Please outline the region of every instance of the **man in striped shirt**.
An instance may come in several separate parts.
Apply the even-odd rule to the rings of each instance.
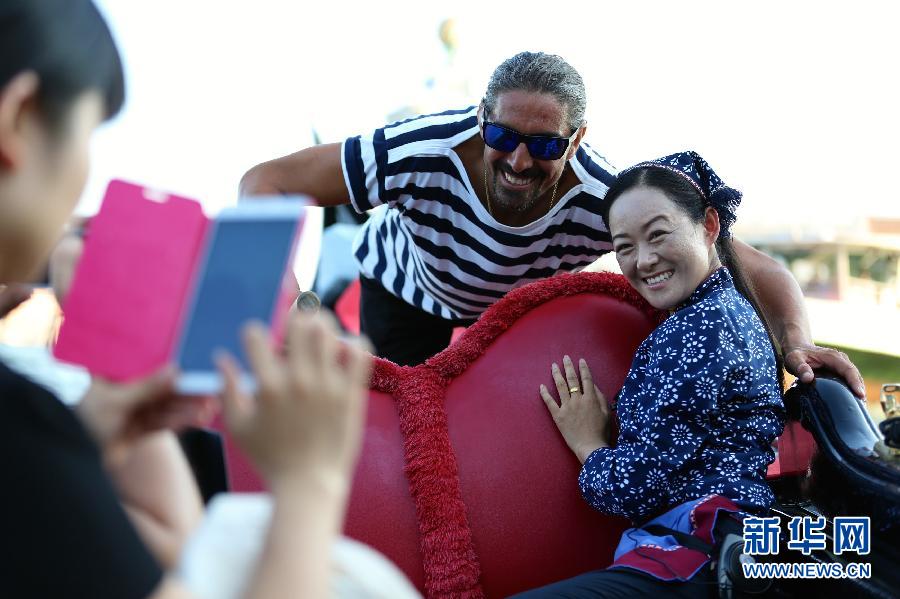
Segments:
[[[525,51],[503,62],[492,75],[481,106],[415,118],[376,129],[371,135],[351,137],[341,144],[323,144],[255,166],[241,180],[241,195],[305,193],[327,207],[350,202],[357,211],[372,211],[354,245],[362,282],[361,325],[374,344],[377,354],[401,364],[418,364],[447,346],[454,326],[469,324],[511,289],[560,272],[578,270],[612,249],[600,212],[603,199],[616,171],[584,142],[586,97],[582,78],[562,57]],[[756,288],[793,372],[812,380],[811,366],[829,365],[860,387],[859,374],[842,353],[812,345],[798,284],[783,266],[738,240],[734,246]]]

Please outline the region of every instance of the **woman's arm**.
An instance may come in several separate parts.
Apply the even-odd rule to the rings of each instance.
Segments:
[[[213,409],[212,398],[175,396],[173,388],[174,372],[168,368],[141,380],[126,384],[112,383],[95,377],[86,394],[74,411],[99,447],[108,473],[126,510],[144,542],[163,567],[175,566],[183,544],[200,519],[202,508],[199,492],[185,457],[171,430],[181,430],[188,426],[202,426],[210,419]]]
[[[584,499],[596,509],[605,513],[633,518],[656,511],[669,503],[667,487],[674,476],[702,451],[703,443],[710,434],[708,416],[713,409],[715,397],[693,387],[700,377],[671,384],[668,380],[648,379],[641,391],[653,399],[642,404],[646,411],[639,416],[642,425],[639,436],[621,434],[615,447],[609,446],[606,430],[609,418],[605,399],[593,383],[590,369],[584,360],[580,360],[580,381],[569,356],[564,356],[565,377],[557,365],[553,364],[552,373],[560,400],[559,406],[542,385],[541,395],[566,442],[583,464],[578,482]],[[672,434],[673,428],[677,428],[679,439],[685,441],[677,446],[663,446],[660,440]],[[658,368],[663,372],[672,372],[678,367],[677,357],[662,360]],[[721,364],[705,363],[705,376],[711,379],[725,376],[710,369],[721,369]]]
[[[182,450],[174,434],[168,431],[149,434],[137,443],[124,462],[107,468],[128,514],[145,543],[164,569],[173,569],[177,564],[184,544],[202,518],[203,505],[195,480]]]
[[[274,510],[257,568],[243,596],[249,599],[283,598],[287,597],[324,598],[329,596],[331,545],[339,534],[361,438],[371,357],[360,345],[339,343],[334,319],[293,314],[288,325],[284,357],[274,352],[266,329],[260,325],[247,327],[244,346],[258,384],[257,396],[246,396],[241,389],[239,370],[234,360],[224,355],[218,360],[226,385],[222,398],[228,429],[269,483],[274,502]],[[186,599],[190,596],[180,583],[167,577],[159,586],[151,599]]]
[[[370,370],[370,355],[357,345],[338,342],[334,319],[293,314],[287,328],[285,356],[278,356],[271,346],[267,331],[260,325],[249,328],[245,338],[246,351],[259,386],[256,398],[242,394],[236,363],[224,357],[219,362],[227,384],[223,400],[227,426],[269,483],[275,506],[261,558],[246,597],[328,597],[330,546],[339,533],[349,491],[350,481],[360,446],[366,394]]]
[[[316,475],[311,471],[308,476],[302,475],[273,487],[274,509],[262,552],[250,583],[242,597],[252,599],[300,597],[307,598],[327,598],[333,572],[331,547],[339,534],[344,514],[348,485],[342,476]],[[189,599],[193,596],[181,582],[170,575],[164,578],[150,599]]]
[[[689,399],[693,391],[685,388],[672,403],[656,406],[639,418],[646,423],[641,429],[641,438],[637,439],[620,436],[616,447],[600,447],[588,456],[579,475],[579,486],[585,500],[595,508],[606,513],[620,515],[634,519],[657,511],[667,506],[670,500],[668,488],[675,475],[684,470],[686,464],[699,455],[710,433],[706,417],[710,412],[711,404],[696,406]],[[660,443],[660,439],[670,435],[674,431],[687,443],[677,446]]]

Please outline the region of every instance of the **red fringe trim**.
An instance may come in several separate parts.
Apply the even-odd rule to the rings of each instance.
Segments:
[[[586,293],[606,295],[632,305],[653,318],[661,320],[663,314],[649,306],[621,274],[603,273],[562,274],[513,290],[489,309],[452,345],[423,364],[415,367],[402,367],[378,357],[375,362],[370,389],[393,395],[397,404],[406,460],[405,470],[418,516],[421,549],[425,575],[425,593],[431,599],[446,598],[479,599],[485,596],[479,583],[480,567],[474,547],[459,483],[457,461],[450,441],[444,402],[448,384],[478,358],[492,342],[524,314],[555,298]]]

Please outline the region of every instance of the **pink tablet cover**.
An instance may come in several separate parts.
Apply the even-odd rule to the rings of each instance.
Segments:
[[[58,359],[83,365],[94,374],[116,381],[131,380],[152,373],[170,360],[182,313],[210,222],[204,215],[199,202],[170,194],[161,201],[147,199],[143,187],[115,179],[110,183],[100,211],[90,224],[83,254],[76,271],[71,290],[65,300],[65,318],[53,353]]]

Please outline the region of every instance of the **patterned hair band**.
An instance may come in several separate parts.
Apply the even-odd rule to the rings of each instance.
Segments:
[[[678,175],[689,181],[707,203],[715,208],[718,213],[720,222],[720,237],[731,237],[731,227],[736,220],[736,212],[742,197],[741,192],[725,185],[719,176],[714,172],[706,161],[696,151],[685,151],[653,160],[640,163],[626,169],[620,175],[637,168],[648,167],[662,168]]]

